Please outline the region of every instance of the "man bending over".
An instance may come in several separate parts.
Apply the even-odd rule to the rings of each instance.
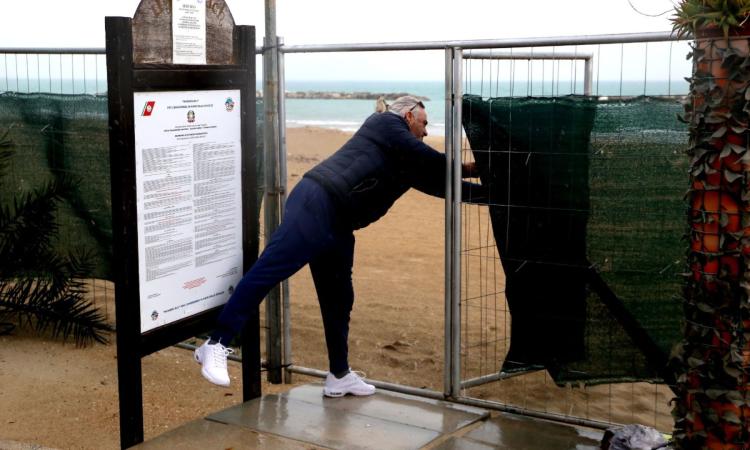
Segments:
[[[306,173],[289,195],[283,220],[259,258],[238,284],[219,317],[217,327],[208,340],[195,351],[195,358],[202,366],[202,375],[213,384],[229,386],[226,357],[232,350],[226,347],[240,331],[250,315],[255,313],[260,303],[272,287],[294,274],[306,264],[310,266],[321,310],[329,360],[329,370],[323,392],[327,397],[340,397],[347,394],[372,395],[376,387],[366,383],[350,369],[348,361],[348,338],[350,315],[353,304],[352,269],[355,238],[353,231],[367,226],[382,217],[398,198],[411,187],[434,196],[445,197],[446,156],[423,143],[428,122],[424,104],[415,97],[405,96],[396,99],[386,112],[372,114],[341,149]],[[463,165],[463,177],[474,176],[475,166],[471,163]],[[464,182],[464,193],[476,193],[479,186]]]

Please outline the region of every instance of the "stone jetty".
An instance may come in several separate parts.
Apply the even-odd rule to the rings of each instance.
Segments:
[[[407,95],[411,95],[423,101],[430,101],[428,97],[416,95],[404,92],[394,93],[357,92],[342,92],[320,91],[287,91],[284,96],[288,99],[346,99],[369,100],[376,100],[382,96],[387,100],[394,100],[399,97]],[[256,91],[256,98],[263,98],[262,91]]]

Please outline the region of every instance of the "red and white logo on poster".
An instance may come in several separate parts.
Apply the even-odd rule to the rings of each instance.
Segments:
[[[147,101],[144,106],[142,113],[142,116],[150,116],[152,113],[155,103],[155,101]]]

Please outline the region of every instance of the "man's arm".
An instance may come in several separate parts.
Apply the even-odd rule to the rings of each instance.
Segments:
[[[446,158],[445,154],[433,149],[425,144],[429,151],[428,156],[421,161],[410,161],[405,168],[412,187],[429,195],[445,198]],[[474,203],[486,203],[489,199],[486,190],[482,185],[462,180],[462,201]],[[462,163],[462,178],[472,178],[478,176],[478,170],[474,162]]]
[[[384,114],[386,121],[386,131],[380,135],[387,145],[389,151],[397,153],[397,159],[404,165],[399,169],[405,172],[411,186],[429,195],[445,198],[445,184],[446,156],[415,137],[409,130],[402,117],[392,114],[388,116]],[[486,200],[487,196],[484,189],[481,185],[464,181],[462,185],[462,201],[470,201],[480,203]],[[462,177],[465,178],[478,176],[478,170],[474,162],[462,163]]]
[[[475,162],[469,162],[465,163],[462,163],[462,178],[478,178],[480,174],[479,175],[479,170]]]

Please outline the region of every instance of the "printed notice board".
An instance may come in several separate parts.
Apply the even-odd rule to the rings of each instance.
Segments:
[[[134,126],[136,161],[136,191],[141,327],[142,333],[224,304],[243,275],[240,90],[203,90],[195,91],[134,92]]]

